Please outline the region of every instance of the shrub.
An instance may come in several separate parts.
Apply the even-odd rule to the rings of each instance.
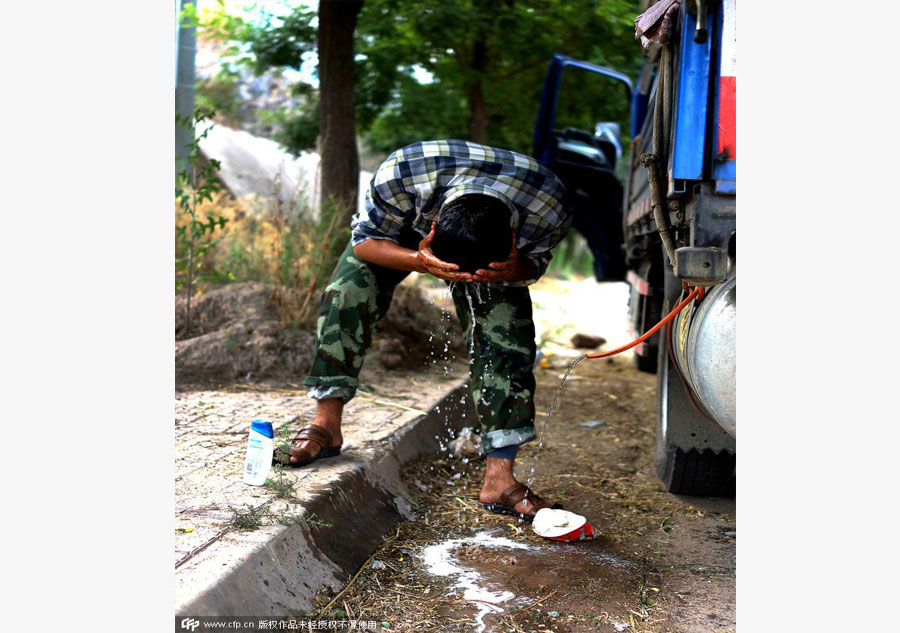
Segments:
[[[195,213],[197,222],[204,223],[210,218],[221,218],[225,221],[209,234],[207,239],[215,244],[200,255],[195,266],[197,270],[220,271],[216,276],[205,278],[198,284],[197,292],[204,292],[223,283],[257,281],[273,284],[273,301],[283,322],[295,326],[308,326],[313,323],[318,306],[317,298],[329,279],[337,258],[349,238],[349,229],[344,220],[346,215],[327,204],[317,218],[310,208],[303,205],[290,205],[299,211],[288,212],[286,205],[264,201],[252,196],[236,200],[220,191],[199,202]],[[188,219],[179,214],[175,226],[182,226]]]

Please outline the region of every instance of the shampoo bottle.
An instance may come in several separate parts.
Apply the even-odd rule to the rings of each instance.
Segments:
[[[251,424],[243,476],[243,482],[250,485],[260,486],[264,484],[271,468],[274,451],[274,433],[272,423],[268,421],[254,420]]]

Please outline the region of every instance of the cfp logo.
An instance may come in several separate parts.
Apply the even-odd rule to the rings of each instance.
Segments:
[[[200,622],[192,618],[184,618],[180,625],[182,629],[187,629],[192,631],[196,630],[199,626]]]

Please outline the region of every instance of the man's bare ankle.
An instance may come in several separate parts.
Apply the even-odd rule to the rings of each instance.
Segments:
[[[335,397],[318,401],[317,410],[312,423],[323,427],[333,432],[339,432],[342,418],[343,402]]]
[[[482,490],[485,491],[502,491],[508,488],[517,482],[512,474],[503,472],[492,476],[486,476],[484,480]]]

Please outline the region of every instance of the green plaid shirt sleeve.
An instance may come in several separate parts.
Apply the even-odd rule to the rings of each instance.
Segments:
[[[413,144],[392,153],[374,174],[366,194],[364,207],[354,218],[351,228],[354,246],[369,239],[385,239],[397,241],[402,229],[411,229],[424,238],[443,205],[462,195],[476,193],[496,197],[504,201],[512,211],[511,228],[516,229],[519,254],[532,260],[538,269],[535,278],[521,282],[500,282],[506,285],[529,285],[543,275],[552,256],[551,251],[566,235],[572,219],[564,187],[555,175],[529,156],[460,140],[441,140]]]

